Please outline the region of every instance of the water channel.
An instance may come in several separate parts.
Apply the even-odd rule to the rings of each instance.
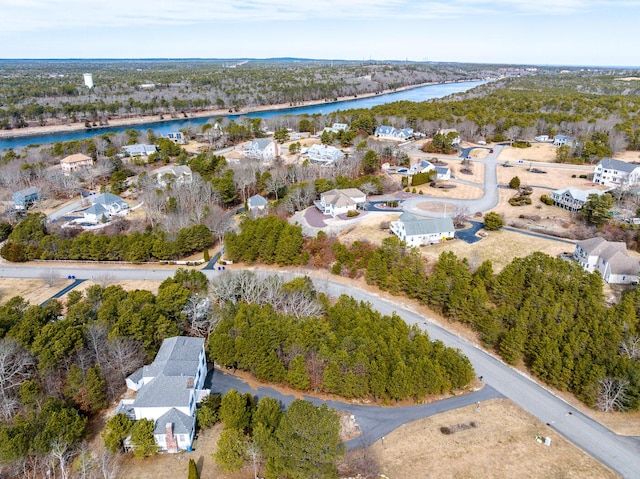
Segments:
[[[400,101],[409,101],[418,102],[447,96],[452,94],[466,91],[487,82],[484,81],[471,81],[466,82],[435,84],[392,93],[331,103],[326,103],[317,105],[231,115],[224,115],[230,119],[236,120],[240,117],[258,118],[268,118],[281,115],[327,114],[340,110],[359,108],[370,108],[378,105]],[[212,121],[213,117],[202,117],[158,122],[159,121],[126,126],[110,127],[33,135],[21,137],[0,139],[0,150],[11,148],[16,149],[31,145],[51,143],[90,138],[94,136],[110,132],[118,133],[130,129],[145,131],[151,128],[157,136],[162,135],[192,126],[198,127],[205,123]],[[215,118],[221,117],[217,114]]]

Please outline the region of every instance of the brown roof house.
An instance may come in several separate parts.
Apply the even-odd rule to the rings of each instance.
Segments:
[[[86,155],[81,153],[77,153],[66,157],[60,160],[61,168],[64,173],[68,174],[81,168],[89,167],[93,165],[93,159]]]
[[[611,242],[599,237],[595,237],[578,242],[576,245],[573,257],[583,268],[589,272],[598,271],[606,283],[613,284],[630,284],[638,282],[638,275],[640,271],[640,264],[637,259],[628,256],[627,251],[626,244],[622,242]]]
[[[340,214],[344,214],[348,212],[357,210],[358,206],[366,202],[366,194],[355,188],[348,188],[346,189],[334,189],[321,194],[320,200],[314,202],[315,206],[324,214],[330,215],[334,217]]]

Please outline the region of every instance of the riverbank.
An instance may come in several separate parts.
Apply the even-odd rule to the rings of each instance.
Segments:
[[[231,112],[227,109],[207,110],[189,113],[186,117],[180,114],[173,118],[168,114],[164,114],[164,118],[160,119],[159,114],[138,116],[134,117],[108,119],[108,125],[86,128],[84,121],[67,124],[52,124],[41,126],[29,126],[24,128],[0,131],[0,139],[24,138],[31,136],[62,133],[78,131],[96,131],[96,135],[103,129],[117,127],[137,127],[141,125],[162,123],[193,118],[236,116],[241,115],[260,112],[284,110],[292,108],[332,104],[359,99],[369,98],[439,84],[434,82],[427,82],[390,89],[377,93],[365,93],[354,96],[343,96],[331,101],[319,100],[312,100],[291,104],[256,105]],[[464,82],[463,81],[439,83],[441,84]],[[478,80],[463,80],[465,82]]]

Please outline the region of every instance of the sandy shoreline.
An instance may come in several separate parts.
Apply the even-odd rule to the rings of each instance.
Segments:
[[[460,82],[448,82],[442,83],[429,82],[406,86],[385,90],[379,93],[365,93],[355,96],[344,96],[332,101],[316,100],[301,102],[295,105],[286,104],[264,105],[244,108],[230,114],[228,109],[205,110],[188,114],[187,118],[181,117],[172,118],[165,114],[165,118],[160,119],[159,114],[142,116],[131,118],[117,118],[108,120],[109,124],[102,127],[96,127],[92,128],[98,135],[101,129],[122,126],[134,126],[195,118],[238,115],[264,111],[273,111],[325,104],[331,104],[358,99],[363,99],[437,84],[456,83]],[[41,126],[29,126],[24,128],[0,131],[0,139],[20,138],[37,135],[70,132],[82,130],[87,130],[83,121],[69,124],[56,124]],[[463,80],[467,82],[476,80]]]

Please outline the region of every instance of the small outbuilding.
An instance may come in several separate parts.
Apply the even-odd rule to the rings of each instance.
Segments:
[[[29,187],[18,191],[13,194],[14,207],[19,210],[24,210],[28,209],[31,205],[40,199],[40,190],[36,187]]]

